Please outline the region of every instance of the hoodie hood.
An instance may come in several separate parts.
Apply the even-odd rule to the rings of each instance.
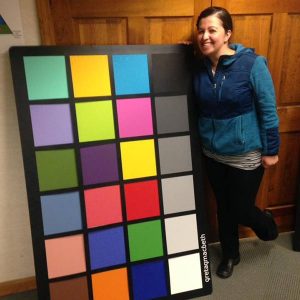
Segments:
[[[231,49],[236,51],[236,55],[237,54],[241,52],[246,53],[254,53],[254,49],[252,48],[247,48],[245,47],[241,44],[230,44],[229,46]]]
[[[252,48],[247,48],[245,47],[241,44],[230,44],[229,47],[236,52],[234,55],[222,55],[219,60],[219,64],[220,63],[225,66],[227,66],[231,64],[237,59],[241,56],[245,54],[254,54],[255,52],[256,51]],[[210,66],[211,64],[211,62],[209,58],[207,57],[205,57],[204,61],[206,66]]]
[[[234,55],[229,56],[225,55],[220,58],[222,58],[221,61],[223,65],[228,65],[234,62],[236,59],[245,54],[254,54],[255,52],[256,51],[252,48],[247,48],[245,47],[241,44],[230,44],[229,47],[236,52]]]

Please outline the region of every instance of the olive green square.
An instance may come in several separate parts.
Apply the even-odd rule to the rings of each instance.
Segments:
[[[78,181],[76,164],[75,153],[74,149],[61,149],[59,150],[46,150],[36,151],[36,157],[38,176],[39,185],[40,191],[47,191],[59,189],[70,188],[78,186]]]
[[[161,220],[153,220],[155,221],[150,221],[128,225],[129,250],[130,254],[130,261],[137,261],[157,257],[163,256],[163,246],[162,237]]]

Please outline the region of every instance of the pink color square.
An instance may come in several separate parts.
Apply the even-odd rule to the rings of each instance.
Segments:
[[[152,180],[148,181],[132,183],[129,183],[124,185],[126,208],[127,217],[128,221],[158,216],[160,215],[160,211],[158,189],[158,185],[157,180]]]
[[[120,188],[118,184],[114,186],[110,186],[91,189],[85,190],[84,193],[86,209],[87,223],[87,227],[89,228],[101,226],[122,222],[122,213],[120,193]]]
[[[117,100],[117,109],[119,129],[119,135],[121,138],[130,137],[140,136],[153,135],[153,124],[152,120],[151,99],[149,98],[137,98],[133,99],[121,99]]]
[[[46,254],[48,273],[48,279],[64,276],[81,273],[86,271],[86,269],[84,243],[83,235],[79,234],[81,235],[76,235],[57,238],[46,240],[45,243]]]

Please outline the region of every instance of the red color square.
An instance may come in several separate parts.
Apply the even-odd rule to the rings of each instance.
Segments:
[[[89,228],[101,226],[122,222],[122,211],[120,193],[120,189],[119,184],[115,186],[110,186],[91,189],[85,190],[84,193],[86,210],[87,226]]]
[[[158,185],[157,180],[148,181],[133,183],[129,183],[124,185],[125,195],[126,208],[127,218],[128,221],[152,217],[160,215],[160,211],[158,189]]]

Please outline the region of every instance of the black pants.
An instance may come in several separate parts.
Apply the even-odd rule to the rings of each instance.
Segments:
[[[251,228],[260,239],[267,240],[274,239],[274,232],[277,231],[276,225],[273,220],[269,217],[257,207],[255,205],[255,200],[265,169],[261,166],[254,170],[243,170],[220,163],[210,158],[205,157],[206,166],[208,177],[215,195],[217,203],[217,211],[219,234],[220,241],[224,258],[236,258],[239,254],[239,246],[238,225],[240,224]]]

